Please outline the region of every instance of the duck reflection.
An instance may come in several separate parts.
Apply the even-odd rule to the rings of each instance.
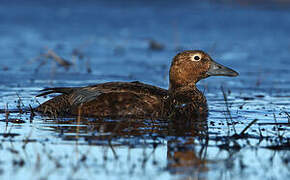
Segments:
[[[208,142],[208,130],[207,121],[201,120],[196,120],[192,121],[177,121],[172,124],[169,128],[171,129],[171,134],[170,134],[172,138],[167,141],[167,167],[170,173],[177,174],[182,174],[198,176],[202,174],[208,170],[207,166],[206,153]]]
[[[156,146],[160,144],[160,139],[165,140],[167,145],[167,170],[173,174],[186,174],[188,175],[204,173],[208,170],[207,166],[206,153],[208,141],[208,128],[206,119],[180,120],[171,121],[159,120],[147,120],[125,119],[121,120],[103,119],[99,120],[84,118],[78,119],[49,120],[45,120],[52,131],[59,132],[59,136],[65,140],[71,140],[76,141],[83,138],[85,144],[106,146],[117,145],[127,146],[133,148],[139,145],[137,142],[144,143],[144,139]],[[141,140],[136,142],[136,139]]]

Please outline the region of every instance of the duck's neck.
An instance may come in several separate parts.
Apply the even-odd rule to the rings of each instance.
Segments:
[[[187,107],[190,107],[190,111],[196,112],[196,111],[200,113],[207,112],[207,102],[206,98],[201,91],[198,90],[194,82],[185,86],[178,87],[170,86],[169,89],[169,97],[171,104],[175,105],[182,104],[187,104]]]
[[[193,91],[198,90],[195,83],[191,83],[184,85],[180,86],[182,85],[178,85],[174,83],[170,83],[169,88],[168,90],[170,94],[175,94],[175,92],[186,91]]]

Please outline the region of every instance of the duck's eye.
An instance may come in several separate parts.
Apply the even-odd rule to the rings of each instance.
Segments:
[[[200,57],[199,56],[194,56],[194,60],[198,60],[196,61],[200,60]]]
[[[197,61],[201,60],[201,55],[199,54],[194,54],[191,58],[192,61]]]

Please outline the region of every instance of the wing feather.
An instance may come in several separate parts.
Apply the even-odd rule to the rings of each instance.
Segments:
[[[81,88],[77,90],[71,94],[69,100],[72,105],[78,105],[89,102],[94,100],[100,95],[104,93],[104,91],[102,91],[96,88],[91,88],[87,87],[85,88]]]

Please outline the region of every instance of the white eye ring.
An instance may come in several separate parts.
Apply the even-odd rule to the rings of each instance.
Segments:
[[[201,59],[201,55],[199,54],[195,54],[191,56],[191,61],[200,61]]]

